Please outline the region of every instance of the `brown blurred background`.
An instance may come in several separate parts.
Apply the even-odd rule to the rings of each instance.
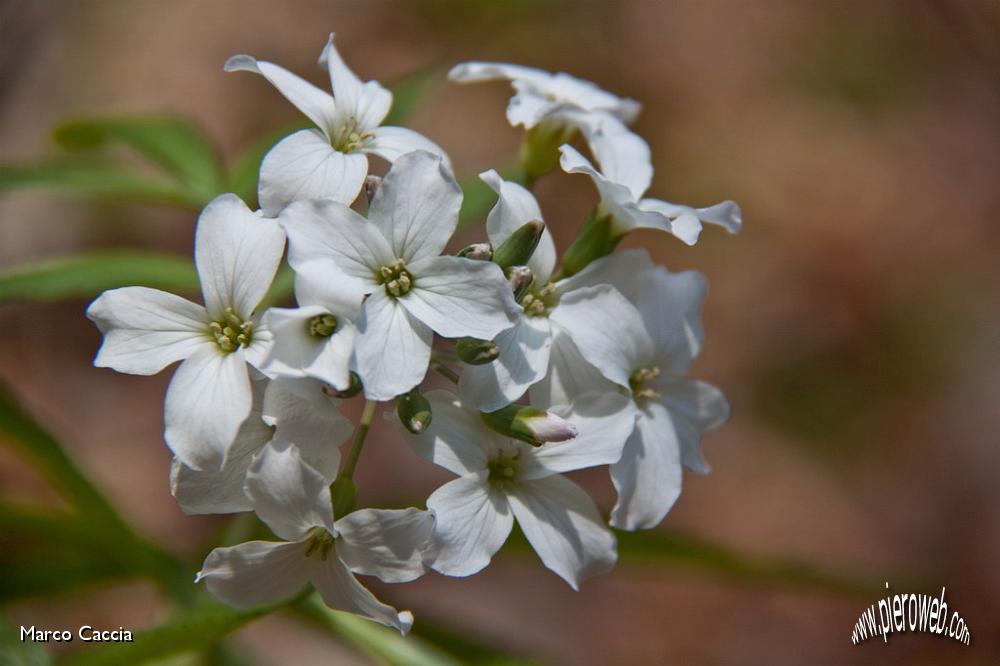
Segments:
[[[990,1],[697,1],[321,2],[90,0],[76,2],[0,1],[0,162],[30,162],[51,151],[47,128],[66,118],[120,114],[178,114],[200,123],[227,156],[300,116],[261,78],[221,71],[227,56],[245,52],[283,65],[326,87],[315,60],[329,30],[358,76],[390,83],[429,66],[438,76],[409,124],[449,150],[459,176],[510,163],[521,135],[505,123],[506,84],[454,87],[443,78],[451,63],[488,58],[571,72],[645,104],[636,128],[652,146],[656,173],[651,196],[701,206],[732,197],[744,207],[745,232],[737,238],[709,228],[694,249],[650,232],[628,237],[674,270],[698,268],[713,285],[705,312],[707,345],[694,373],[724,388],[734,407],[732,421],[703,442],[713,474],[686,477],[685,493],[664,524],[758,558],[795,558],[874,582],[867,597],[739,584],[679,567],[628,563],[574,592],[532,558],[502,554],[488,570],[466,581],[430,575],[411,585],[376,588],[384,599],[465,632],[551,664],[994,664],[1000,662],[1000,457],[998,451],[1000,352],[1000,5]],[[182,516],[167,488],[168,451],[162,443],[162,396],[171,372],[152,378],[121,376],[89,365],[101,339],[78,303],[0,305],[0,377],[62,441],[135,526],[178,553],[197,559],[219,520]],[[0,267],[100,246],[191,252],[193,215],[151,207],[109,205],[27,191],[0,198]],[[926,587],[895,592],[947,592],[947,600],[971,625],[971,646],[920,633],[851,645],[850,632],[861,611],[884,594],[884,584],[915,577]],[[142,628],[161,613],[152,589],[134,585],[21,604],[6,609],[11,622]],[[363,504],[390,506],[421,499],[447,477],[402,447],[389,424],[379,424],[358,469]],[[265,664],[368,663],[326,638],[276,617],[242,630],[237,639]],[[560,248],[565,248],[596,198],[587,179],[556,172],[535,188]],[[47,490],[26,467],[0,448],[0,498],[49,501]],[[603,474],[584,475],[606,510],[614,497]]]

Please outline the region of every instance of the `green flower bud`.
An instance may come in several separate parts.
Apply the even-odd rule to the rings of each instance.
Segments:
[[[349,378],[349,384],[347,388],[342,390],[338,390],[331,386],[325,385],[323,389],[326,394],[336,398],[345,399],[353,397],[362,391],[363,385],[358,375],[352,371]]]
[[[481,412],[480,417],[487,426],[498,433],[523,441],[534,446],[539,446],[546,442],[555,441],[564,441],[577,436],[577,429],[572,424],[557,416],[531,406],[516,404],[512,404],[493,412]]]
[[[557,277],[561,279],[576,274],[593,261],[609,254],[614,251],[624,234],[616,230],[611,215],[601,215],[596,211],[590,215],[582,227],[579,234],[564,255],[562,267]]]
[[[531,257],[537,246],[545,228],[544,222],[533,220],[523,225],[512,233],[504,242],[494,249],[493,256],[493,261],[505,270],[513,266],[526,264]]]
[[[419,389],[415,388],[408,393],[397,398],[396,409],[399,420],[408,431],[414,434],[419,434],[425,431],[432,421],[432,412],[430,402],[420,393]]]
[[[460,360],[465,363],[471,365],[480,365],[492,362],[499,356],[499,350],[497,346],[494,342],[468,337],[457,339],[456,346],[456,352]]]
[[[457,252],[456,256],[479,260],[484,260],[488,261],[492,259],[493,255],[493,251],[492,246],[488,243],[474,243],[463,248]]]
[[[336,519],[344,516],[353,511],[356,502],[357,490],[356,486],[350,478],[343,476],[338,476],[330,487],[333,512]]]

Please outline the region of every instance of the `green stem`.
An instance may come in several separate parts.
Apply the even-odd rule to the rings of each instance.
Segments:
[[[357,428],[353,444],[342,469],[340,476],[351,479],[361,453],[367,435],[375,413],[377,402],[369,400],[365,404],[360,421]]]
[[[458,384],[460,377],[455,371],[438,361],[432,360],[430,363],[430,368],[450,381],[455,384]]]

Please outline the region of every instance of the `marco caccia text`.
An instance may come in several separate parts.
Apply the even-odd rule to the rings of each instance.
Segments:
[[[83,625],[74,633],[67,629],[38,629],[34,626],[28,627],[20,626],[20,642],[28,641],[45,643],[50,642],[71,642],[76,638],[84,642],[130,642],[134,641],[132,632],[122,627],[110,630],[97,629],[89,625]]]

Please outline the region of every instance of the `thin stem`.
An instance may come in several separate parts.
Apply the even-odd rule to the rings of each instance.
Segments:
[[[432,360],[430,363],[430,368],[438,373],[453,383],[458,384],[460,377],[455,371],[436,360]]]
[[[346,459],[342,470],[340,476],[350,479],[352,476],[358,461],[367,435],[375,413],[377,402],[369,400],[365,404],[360,421],[357,428],[354,441],[351,449]]]

